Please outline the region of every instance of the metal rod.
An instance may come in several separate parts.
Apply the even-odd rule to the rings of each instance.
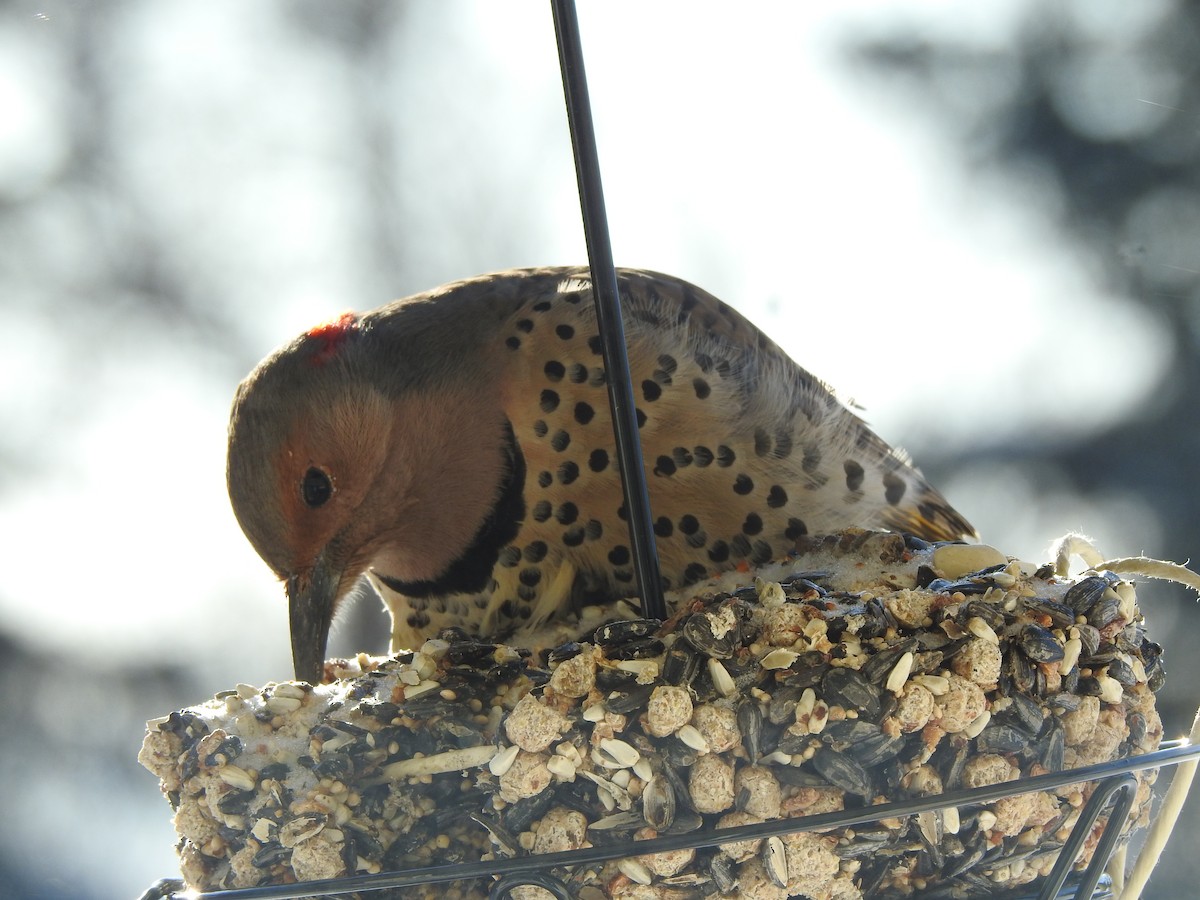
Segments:
[[[552,893],[557,900],[573,900],[563,881],[548,873],[526,873],[519,876],[508,876],[495,883],[489,893],[489,900],[512,900],[511,891],[515,888],[521,886],[538,886]]]
[[[1054,866],[1038,896],[1038,900],[1050,900],[1057,896],[1102,811],[1116,793],[1123,792],[1115,804],[1081,882],[1076,890],[1076,897],[1087,897],[1092,895],[1125,824],[1136,796],[1138,782],[1130,773],[1110,776],[1096,786],[1064,845]]]
[[[1079,888],[1080,893],[1092,893],[1102,877],[1126,824],[1137,795],[1138,781],[1127,774],[1123,779],[1109,779],[1113,784],[1112,793],[1121,792],[1114,803],[1107,822]],[[1102,784],[1097,789],[1097,793],[1106,786]]]
[[[666,615],[641,448],[617,283],[608,228],[577,17],[574,0],[551,0],[581,204],[585,236],[591,269],[593,292],[612,417],[635,573],[640,590],[643,617],[664,620]]]

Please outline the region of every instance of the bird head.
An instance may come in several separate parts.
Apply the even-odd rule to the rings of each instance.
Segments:
[[[452,564],[486,517],[503,465],[498,424],[492,443],[488,440],[486,391],[470,391],[439,376],[429,380],[422,349],[406,355],[404,343],[387,337],[387,329],[373,329],[368,319],[348,315],[310,331],[266,358],[237,389],[230,422],[226,478],[235,516],[252,545],[286,586],[296,678],[320,682],[328,635],[336,609],[365,571],[372,568],[401,582],[433,582]],[[464,425],[479,425],[478,442],[464,439]],[[503,419],[492,404],[490,421]],[[419,367],[406,377],[406,364]]]

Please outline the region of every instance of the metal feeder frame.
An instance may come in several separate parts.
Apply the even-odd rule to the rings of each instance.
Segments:
[[[1138,783],[1133,773],[1200,759],[1200,746],[1181,740],[1164,742],[1158,751],[1105,763],[985,787],[810,816],[782,819],[725,829],[709,828],[637,842],[637,855],[713,847],[734,842],[876,822],[936,810],[977,806],[1007,797],[1083,782],[1099,782],[1058,854],[1057,862],[1035,895],[1020,888],[1001,894],[1016,900],[1063,900],[1068,897],[1107,900],[1114,897],[1104,873],[1134,802]],[[574,0],[551,0],[605,369],[613,375],[607,381],[635,571],[640,590],[643,618],[666,619],[623,326],[577,18]],[[518,886],[539,886],[560,900],[573,900],[570,881],[551,872],[559,868],[585,872],[605,862],[631,855],[627,844],[454,865],[436,866],[291,884],[199,893],[185,891],[182,879],[162,879],[143,894],[140,900],[299,900],[496,877],[489,900],[506,900]],[[1104,810],[1111,809],[1090,863],[1082,873],[1071,875],[1075,860]]]

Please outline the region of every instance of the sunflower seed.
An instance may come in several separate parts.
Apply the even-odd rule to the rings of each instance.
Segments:
[[[675,732],[676,737],[687,746],[701,753],[705,753],[709,752],[709,743],[702,733],[693,725],[689,724],[683,726]]]
[[[618,861],[617,868],[625,875],[637,884],[645,885],[649,885],[653,882],[653,877],[650,871],[646,866],[634,859],[627,858]]]
[[[783,648],[778,648],[768,653],[761,658],[760,663],[761,667],[768,670],[781,669],[786,669],[790,667],[800,655],[798,652]]]
[[[726,668],[718,659],[710,657],[707,662],[708,673],[716,690],[723,696],[728,697],[733,695],[736,691],[736,684]]]
[[[252,775],[244,769],[235,765],[228,764],[218,767],[216,771],[219,778],[225,783],[241,791],[254,791],[256,783]]]
[[[671,827],[675,819],[676,809],[676,799],[673,787],[668,779],[660,773],[648,781],[642,793],[643,816],[647,824],[658,831],[664,831]]]
[[[1029,624],[1022,629],[1019,641],[1021,648],[1027,657],[1036,662],[1053,662],[1061,660],[1065,655],[1063,646],[1051,631],[1039,625]]]
[[[906,683],[911,672],[914,660],[913,652],[909,651],[903,654],[890,673],[885,684],[886,689],[894,693],[900,693]]]
[[[625,741],[617,739],[601,739],[600,748],[616,761],[622,767],[627,768],[636,764],[641,757],[638,750]]]
[[[771,836],[762,844],[762,861],[769,878],[778,888],[786,888],[789,878],[786,849],[781,838],[777,836]]]
[[[510,769],[520,750],[519,745],[513,744],[500,751],[493,756],[489,763],[489,770],[494,776],[499,777],[503,775]]]

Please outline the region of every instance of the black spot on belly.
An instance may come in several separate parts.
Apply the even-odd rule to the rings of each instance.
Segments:
[[[763,526],[763,522],[761,518],[758,514],[751,512],[747,516],[742,525],[742,533],[753,536],[761,533]]]
[[[537,481],[540,488],[547,488],[553,483],[553,477],[549,471],[543,471],[538,474]]]
[[[672,452],[672,457],[674,462],[677,467],[682,468],[690,465],[693,461],[693,455],[685,447],[676,447]]]
[[[753,491],[754,485],[752,479],[743,473],[738,475],[735,479],[733,487],[734,492],[740,495],[748,495]]]
[[[642,391],[644,399],[648,402],[653,402],[660,398],[662,393],[662,388],[658,383],[652,380],[644,380],[641,384]]]
[[[659,537],[670,537],[674,530],[674,527],[670,519],[666,517],[659,517],[654,524],[654,532]]]
[[[807,525],[801,519],[793,517],[788,519],[788,525],[784,535],[790,540],[796,540],[808,533]]]
[[[548,545],[542,540],[532,542],[524,548],[523,555],[525,560],[532,563],[536,563],[542,561],[548,553]]]
[[[695,362],[702,372],[708,374],[713,368],[713,361],[711,357],[703,353],[699,353],[695,355]]]
[[[716,456],[718,467],[730,467],[736,459],[736,454],[731,448],[725,445],[720,445],[717,450]]]
[[[645,426],[647,419],[647,415],[639,408],[635,409],[637,424],[639,429]]]
[[[533,567],[528,567],[521,570],[519,574],[519,580],[523,585],[534,586],[540,582],[542,574],[540,569]]]
[[[562,538],[563,544],[568,547],[576,547],[581,545],[585,538],[585,529],[581,526],[574,526],[565,531]]]
[[[556,451],[561,452],[569,445],[571,439],[569,433],[560,429],[554,433],[550,440],[551,447]]]
[[[683,576],[683,583],[686,585],[695,583],[707,577],[708,573],[707,567],[699,563],[691,563],[685,570]]]
[[[667,376],[673,375],[677,368],[677,362],[674,357],[667,354],[663,354],[658,357],[659,369]]]
[[[515,324],[517,330],[524,333],[528,333],[532,331],[534,323],[529,319],[520,319]]]
[[[786,505],[788,498],[786,491],[779,485],[773,485],[768,492],[767,503],[770,508],[780,508]]]
[[[776,433],[774,454],[776,458],[782,459],[787,458],[791,454],[793,447],[793,439],[790,431],[781,430]]]
[[[560,400],[558,393],[549,389],[541,391],[540,400],[540,408],[545,413],[551,413],[558,407]]]
[[[857,462],[853,460],[846,460],[844,464],[844,469],[846,477],[846,485],[849,491],[858,491],[861,489],[865,474],[863,467]]]
[[[770,453],[772,448],[772,440],[769,434],[762,428],[756,428],[754,432],[754,444],[755,454],[760,457],[764,457]]]
[[[689,547],[696,549],[703,547],[707,542],[707,535],[705,531],[701,529],[694,533],[686,536],[685,540]]]
[[[603,524],[598,520],[592,519],[587,522],[585,529],[585,535],[588,540],[599,540],[603,534]]]
[[[560,524],[567,525],[575,522],[578,517],[578,507],[573,503],[568,501],[561,504],[558,508],[555,514],[555,518]]]
[[[602,343],[599,335],[592,335],[587,340],[587,344],[593,355],[602,356]]]
[[[751,548],[749,539],[744,535],[739,534],[733,537],[730,542],[730,548],[733,554],[740,559],[749,556]]]
[[[579,473],[579,467],[574,461],[566,461],[559,466],[557,472],[558,478],[561,484],[566,485],[570,484],[577,480]]]
[[[629,548],[623,545],[617,545],[611,549],[607,555],[608,560],[612,565],[617,566],[627,565],[630,560],[630,552]]]
[[[815,473],[822,461],[822,454],[820,450],[812,445],[805,448],[802,459],[802,468],[804,472],[811,475]]]
[[[571,325],[563,323],[556,326],[555,332],[558,337],[563,340],[569,340],[574,337],[575,331]]]
[[[520,348],[521,342],[519,338],[515,336],[511,336],[506,339],[505,343],[508,348],[512,350],[516,350]]]
[[[426,612],[420,611],[416,611],[409,614],[406,619],[407,625],[415,629],[420,629],[430,625],[430,617]]]
[[[536,437],[540,438],[545,436],[548,431],[548,425],[544,420],[538,419],[533,424],[532,428]]]
[[[577,422],[582,425],[587,425],[594,418],[595,412],[594,408],[588,403],[584,402],[577,402],[574,408],[574,417]]]
[[[900,503],[906,491],[907,485],[903,478],[891,472],[884,474],[883,481],[885,488],[885,497],[888,503],[894,506]]]
[[[682,297],[680,304],[681,322],[685,319],[687,314],[698,304],[698,300],[691,286],[686,284],[683,286]]]
[[[706,467],[712,463],[714,456],[711,450],[704,446],[696,446],[693,450],[693,459],[696,465],[701,468]]]
[[[532,603],[537,597],[539,592],[536,587],[523,584],[517,586],[518,598],[525,603]]]
[[[568,377],[571,382],[577,384],[581,384],[587,380],[588,374],[587,366],[577,363],[573,363],[568,370]]]
[[[760,565],[770,561],[774,554],[772,548],[766,541],[760,540],[754,542],[751,558],[752,562]]]
[[[649,325],[653,328],[660,328],[665,324],[663,318],[654,311],[642,308],[631,308],[630,313],[632,317]]]
[[[634,576],[632,570],[617,570],[613,572],[613,578],[620,583],[629,583],[634,580]]]
[[[711,387],[705,379],[698,377],[693,379],[692,385],[695,395],[699,400],[706,400],[711,394]]]
[[[531,512],[532,519],[537,522],[545,522],[550,518],[552,510],[551,504],[546,500],[539,500],[533,506]]]
[[[724,563],[729,559],[730,553],[730,549],[728,543],[722,540],[718,540],[713,543],[708,552],[709,559],[716,563]]]
[[[511,545],[502,549],[498,555],[498,564],[505,567],[514,567],[519,563],[521,556],[521,551],[516,547]]]
[[[550,301],[540,301],[531,307],[532,310],[539,313],[549,311],[552,305]]]
[[[602,472],[609,466],[609,454],[603,449],[596,449],[590,454],[588,464],[590,469],[594,472]]]
[[[547,378],[553,382],[557,382],[561,380],[565,373],[565,368],[563,364],[556,360],[551,360],[546,363],[544,367],[544,372]]]
[[[699,529],[699,521],[694,515],[686,514],[680,518],[678,526],[681,532],[686,535],[695,534]]]
[[[676,470],[676,466],[673,460],[670,456],[662,455],[656,458],[653,474],[662,477],[668,477],[675,474]]]

